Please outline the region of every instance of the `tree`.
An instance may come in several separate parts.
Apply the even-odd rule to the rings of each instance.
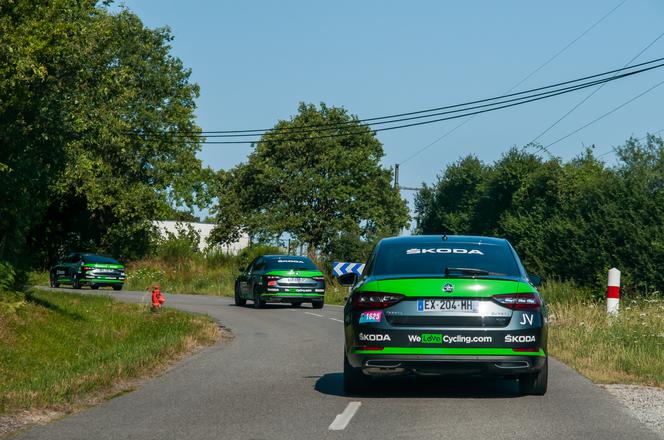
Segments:
[[[150,239],[151,220],[168,217],[174,205],[188,209],[205,202],[207,172],[195,156],[200,147],[194,113],[198,87],[189,81],[190,72],[169,53],[172,38],[168,29],[147,29],[135,14],[125,10],[112,14],[92,1],[78,0],[35,1],[13,0],[0,6],[0,142],[7,153],[1,160],[10,170],[0,173],[0,198],[7,203],[0,207],[0,259],[17,260],[20,249],[47,260],[60,250],[89,247],[124,257],[141,255]]]
[[[289,121],[281,121],[261,139],[247,161],[220,177],[219,202],[216,211],[219,224],[215,240],[223,241],[230,231],[244,230],[257,237],[272,238],[287,233],[299,241],[307,244],[311,255],[317,250],[330,254],[338,240],[348,241],[349,237],[370,242],[382,236],[395,234],[408,224],[407,206],[397,190],[391,186],[391,171],[379,165],[383,154],[382,146],[368,127],[360,124],[342,108],[301,104],[297,115]]]

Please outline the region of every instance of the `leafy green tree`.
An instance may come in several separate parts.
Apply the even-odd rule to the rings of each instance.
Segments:
[[[650,135],[645,145],[632,138],[617,150],[619,164],[611,168],[596,158],[590,150],[565,163],[556,158],[546,161],[519,150],[510,150],[493,164],[485,165],[479,174],[476,160],[469,157],[448,167],[432,187],[424,187],[416,199],[417,230],[424,233],[464,233],[507,237],[518,251],[526,267],[533,272],[563,279],[571,279],[602,292],[606,281],[606,271],[613,266],[621,268],[625,290],[643,292],[664,289],[664,221],[664,140]]]
[[[329,255],[338,240],[346,240],[350,237],[369,242],[376,238],[396,233],[408,224],[407,206],[397,190],[391,186],[391,171],[382,167],[380,161],[383,155],[382,147],[369,128],[359,123],[342,108],[301,104],[297,115],[289,121],[278,121],[273,130],[264,135],[245,163],[239,165],[220,178],[219,203],[216,211],[221,233],[215,234],[215,240],[223,241],[230,231],[245,230],[255,237],[272,238],[287,233],[299,241],[307,244],[310,254],[319,251]],[[310,126],[321,129],[306,131]]]
[[[201,145],[196,135],[200,130],[194,123],[194,100],[198,95],[198,87],[189,81],[190,72],[170,52],[171,35],[168,29],[147,29],[135,14],[125,10],[112,14],[92,1],[76,0],[35,1],[13,0],[0,5],[0,140],[3,150],[2,161],[10,170],[0,174],[0,259],[17,260],[20,249],[40,256],[42,261],[67,248],[93,248],[123,257],[137,256],[145,251],[151,235],[150,220],[168,217],[174,206],[190,208],[206,202],[205,183],[209,175],[195,156]]]
[[[415,197],[415,206],[417,225],[417,232],[423,234],[470,234],[475,233],[473,227],[475,221],[473,217],[480,199],[481,191],[480,186],[487,180],[489,168],[474,156],[469,155],[448,167],[433,187],[424,186]]]

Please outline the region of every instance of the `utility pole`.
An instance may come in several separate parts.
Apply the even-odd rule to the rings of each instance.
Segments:
[[[393,185],[395,189],[403,190],[418,191],[420,190],[420,188],[410,187],[405,187],[399,186],[399,165],[397,162],[394,166],[394,178]]]
[[[399,188],[399,165],[397,162],[394,166],[394,187],[395,189]]]

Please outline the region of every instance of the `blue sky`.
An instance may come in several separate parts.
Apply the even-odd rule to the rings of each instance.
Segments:
[[[197,109],[198,123],[205,131],[271,127],[278,120],[293,116],[300,101],[342,106],[363,118],[453,104],[503,93],[579,35],[621,0],[536,2],[530,1],[331,1],[215,1],[127,0],[122,4],[138,14],[148,27],[169,26],[174,36],[173,53],[192,69],[192,80],[202,87]],[[526,144],[587,94],[588,90],[475,117],[457,131],[401,166],[401,185],[412,186],[433,182],[446,165],[469,153],[491,162],[512,146]],[[664,0],[629,0],[568,50],[518,88],[522,90],[621,67],[663,31]],[[664,129],[664,85],[617,112],[551,148],[553,153],[567,159],[594,144],[600,154],[630,137]],[[571,115],[541,139],[546,144],[566,134],[664,79],[663,69],[607,85]],[[385,150],[384,165],[400,162],[459,123],[457,120],[378,134]],[[203,162],[215,169],[227,169],[246,159],[250,146],[208,145],[199,153]],[[663,37],[635,62],[664,57]],[[403,192],[404,197],[412,201],[412,192]]]

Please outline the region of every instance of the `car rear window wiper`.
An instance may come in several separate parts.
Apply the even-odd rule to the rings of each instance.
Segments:
[[[474,268],[452,267],[445,267],[445,276],[447,277],[451,272],[460,273],[466,275],[477,275],[481,276],[486,275],[492,275],[503,276],[506,274],[491,272],[486,270]]]

